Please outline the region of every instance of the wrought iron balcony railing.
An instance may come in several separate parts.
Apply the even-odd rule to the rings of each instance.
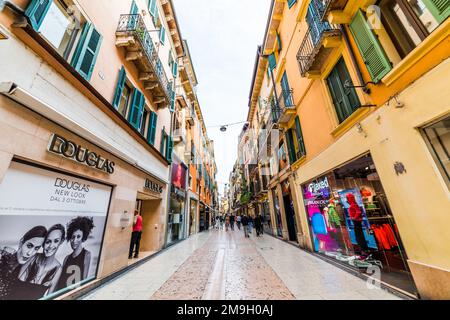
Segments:
[[[331,24],[327,21],[323,21],[325,15],[331,2],[329,0],[325,1],[321,0],[312,0],[308,11],[307,20],[309,26],[300,47],[297,55],[297,59],[299,63],[302,76],[305,76],[306,74],[311,68],[322,47],[323,41],[327,36],[336,36],[340,35],[340,30],[338,25]]]
[[[285,115],[286,111],[295,109],[295,106],[293,96],[293,89],[289,89],[291,90],[283,90],[278,98],[278,101],[273,98],[273,97],[270,99],[272,118],[273,123],[277,123],[284,119],[283,115]]]
[[[116,31],[116,35],[132,35],[137,39],[141,46],[146,57],[147,58],[152,70],[150,70],[156,77],[165,96],[167,102],[170,103],[173,96],[172,82],[169,82],[161,61],[152,39],[140,14],[124,14],[120,16],[118,27]]]

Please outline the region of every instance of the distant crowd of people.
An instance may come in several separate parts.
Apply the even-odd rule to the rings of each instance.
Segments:
[[[263,234],[263,226],[264,220],[262,215],[257,215],[254,217],[250,215],[245,214],[241,215],[226,214],[216,216],[215,221],[215,229],[220,230],[225,230],[226,232],[235,230],[235,224],[240,232],[242,226],[243,232],[244,230],[245,237],[249,238],[252,233],[254,228],[257,238]]]

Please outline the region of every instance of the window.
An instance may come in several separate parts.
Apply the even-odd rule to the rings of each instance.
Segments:
[[[150,14],[154,17],[156,16],[157,12],[157,5],[156,1],[158,0],[149,0],[149,4],[148,6]]]
[[[122,67],[119,73],[118,80],[116,87],[116,90],[114,96],[113,105],[123,117],[127,117],[128,108],[131,100],[132,86],[127,82],[126,77],[126,73],[124,67]]]
[[[150,144],[154,145],[156,136],[157,120],[157,114],[154,112],[150,112],[149,129],[148,127],[147,135],[147,139]]]
[[[290,107],[294,106],[293,98],[291,92],[291,88],[290,88],[288,80],[286,71],[285,71],[282,77],[281,83],[283,99],[285,104],[285,107]]]
[[[26,14],[29,18],[32,26],[36,31],[40,33],[45,40],[54,47],[61,56],[68,61],[71,60],[71,64],[86,80],[90,80],[100,48],[102,37],[92,24],[88,23],[86,19],[71,1],[55,0],[32,0],[26,10]]]
[[[295,151],[294,139],[293,135],[293,131],[292,129],[288,129],[286,133],[286,140],[288,149],[289,159],[291,165],[295,162],[297,161],[297,155]]]
[[[377,3],[381,9],[381,20],[384,26],[395,46],[400,56],[403,58],[416,47],[450,15],[450,1],[446,0],[382,0]]]
[[[140,131],[141,135],[145,137],[145,133],[147,128],[147,122],[149,114],[149,110],[148,112],[147,108],[144,108],[143,112],[142,119],[140,127]]]
[[[140,131],[142,122],[143,113],[144,109],[145,99],[144,95],[136,88],[134,90],[133,97],[128,118],[128,120],[130,123],[135,129]]]
[[[299,159],[306,155],[306,150],[304,142],[304,140],[302,132],[300,120],[298,116],[296,116],[295,121],[295,126],[296,126],[295,130],[297,139],[297,143],[298,149],[297,156]]]
[[[298,0],[288,0],[288,8],[290,9],[297,1]]]
[[[346,83],[352,86],[354,86],[349,74],[343,58],[341,58],[331,72],[327,79],[328,86],[331,94],[332,98],[337,114],[340,124],[359,108],[361,104],[354,88],[346,88]]]
[[[434,124],[424,128],[423,132],[426,139],[427,143],[431,150],[434,158],[446,182],[448,187],[450,188],[450,115],[448,117]]]
[[[163,26],[161,26],[159,35],[161,43],[164,45],[165,41],[165,27]]]
[[[275,69],[277,64],[275,54],[273,53],[271,54],[270,54],[268,58],[269,60],[269,68],[273,70],[274,69]]]

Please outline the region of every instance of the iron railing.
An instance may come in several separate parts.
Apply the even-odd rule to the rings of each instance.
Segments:
[[[270,97],[271,112],[272,116],[271,119],[273,123],[278,123],[278,122],[285,111],[285,110],[295,108],[295,106],[293,96],[293,89],[288,89],[290,90],[282,90],[280,95],[276,101],[274,97]]]
[[[116,33],[121,34],[128,34],[136,37],[141,45],[146,56],[152,67],[154,73],[157,77],[168,101],[170,102],[172,98],[173,85],[168,79],[159,56],[149,32],[146,27],[141,15],[139,14],[124,14],[120,16],[118,27]]]
[[[307,15],[308,29],[305,35],[298,52],[297,59],[299,63],[302,76],[304,76],[310,69],[322,45],[322,42],[325,36],[333,34],[337,35],[341,33],[338,25],[332,24],[326,21],[323,21],[324,17],[331,2],[330,0],[326,0],[324,4],[322,0],[312,0]]]

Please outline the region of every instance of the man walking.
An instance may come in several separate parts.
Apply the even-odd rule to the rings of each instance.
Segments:
[[[255,228],[257,236],[258,237],[259,237],[261,233],[262,234],[261,230],[262,228],[261,216],[260,215],[256,215],[255,219],[254,220]]]
[[[248,217],[245,215],[243,215],[241,221],[244,231],[245,237],[247,238],[251,237],[249,236],[248,227]]]
[[[142,232],[142,217],[137,210],[135,210],[134,215],[133,227],[131,241],[129,252],[129,259],[132,259],[133,255],[133,251],[134,253],[134,258],[138,258],[139,254],[140,243]]]
[[[241,215],[239,215],[236,217],[236,221],[238,229],[241,230],[241,219],[242,219]]]
[[[235,216],[232,214],[231,213],[230,220],[230,226],[232,231],[234,231]]]

